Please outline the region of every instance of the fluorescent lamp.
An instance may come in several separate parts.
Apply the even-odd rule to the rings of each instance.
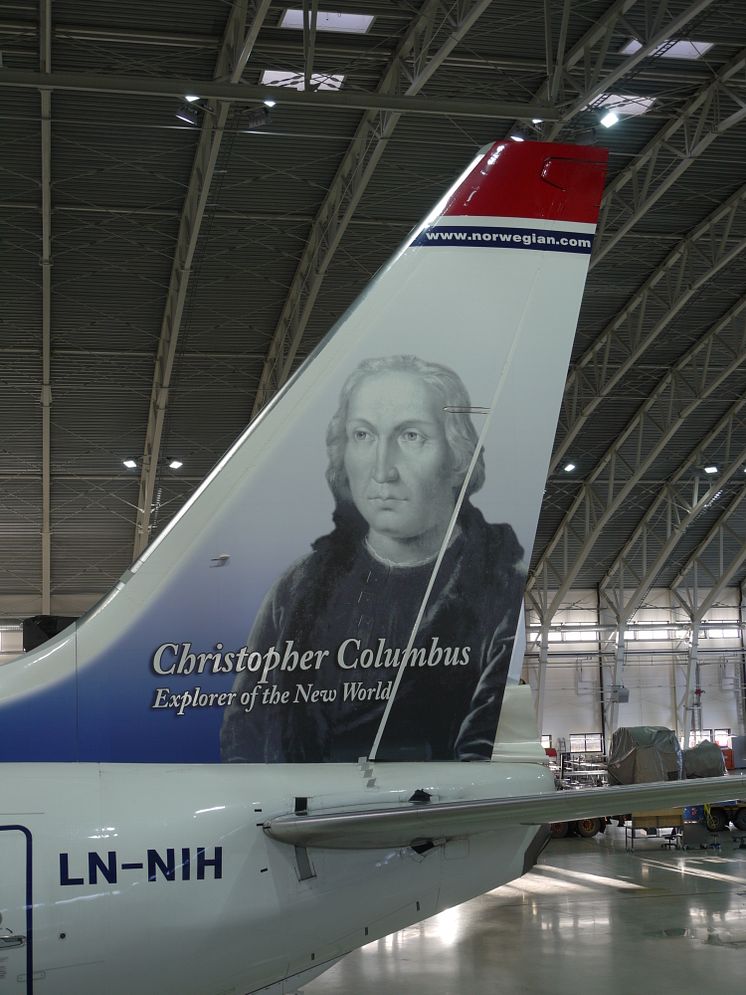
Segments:
[[[168,464],[169,468],[176,470],[183,466],[183,462],[176,459],[171,459]]]
[[[176,113],[176,118],[193,126],[197,126],[199,123],[199,116],[196,110],[187,106],[185,107],[181,107]]]
[[[564,466],[564,471],[567,472],[571,472],[575,470],[576,469],[576,465],[574,463],[570,462]]]
[[[129,458],[123,460],[123,464],[126,468],[131,469],[137,469],[137,462],[133,459]]]
[[[608,129],[618,123],[619,118],[615,112],[611,111],[604,116],[600,120],[600,124]]]
[[[712,48],[714,43],[703,42],[699,41],[680,40],[673,42],[666,40],[651,53],[651,57],[658,56],[662,58],[693,60],[700,58]],[[620,50],[620,54],[631,55],[642,49],[642,44],[635,39],[631,39]]]
[[[710,475],[718,473],[718,467],[715,465],[708,465],[703,468],[705,473]]]
[[[253,129],[262,127],[269,123],[271,117],[269,108],[265,106],[243,109],[237,116],[236,121],[239,128],[244,129]]]
[[[305,80],[303,74],[285,70],[265,70],[262,74],[260,81],[261,85],[289,87],[299,90],[305,90]],[[311,89],[318,90],[340,90],[345,77],[342,73],[336,75],[320,73],[312,73],[311,78]]]
[[[367,33],[374,19],[372,15],[318,10],[316,24],[317,31],[356,33]],[[303,29],[303,12],[299,9],[286,9],[280,21],[279,27],[297,29]]]

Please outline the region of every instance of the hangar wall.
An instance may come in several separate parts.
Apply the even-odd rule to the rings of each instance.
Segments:
[[[652,589],[643,607],[622,628],[599,603],[596,590],[574,590],[554,617],[546,635],[546,667],[542,667],[542,629],[536,612],[527,606],[527,647],[524,662],[524,677],[534,689],[543,718],[541,731],[555,742],[576,733],[606,733],[621,725],[664,725],[695,737],[704,730],[729,729],[734,736],[746,732],[744,708],[745,661],[742,619],[744,614],[743,595],[739,588],[726,588],[715,605],[705,616],[694,639],[692,621],[674,593],[668,588]],[[614,686],[621,686],[629,692],[628,702],[615,701]]]

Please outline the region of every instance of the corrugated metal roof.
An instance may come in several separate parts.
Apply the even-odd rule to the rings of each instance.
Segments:
[[[231,5],[216,0],[189,0],[181,4],[54,2],[52,68],[90,76],[91,90],[52,92],[52,447],[52,590],[60,594],[104,593],[132,556],[139,471],[126,472],[120,460],[143,452],[153,372],[182,209],[200,132],[175,118],[179,98],[99,92],[95,80],[110,75],[210,81]],[[364,113],[360,109],[282,106],[265,129],[247,132],[235,107],[228,119],[193,260],[167,410],[162,453],[185,458],[182,471],[160,471],[152,533],[156,535],[249,418],[267,350],[319,211]],[[41,454],[41,151],[38,92],[0,87],[3,154],[0,164],[0,459],[2,558],[0,593],[40,592]],[[295,360],[299,365],[477,148],[505,134],[511,121],[440,114],[403,114],[332,258]],[[726,129],[639,218],[635,226],[591,272],[573,353],[576,363],[686,235],[744,182],[746,120]],[[589,417],[571,447],[578,479],[556,473],[549,479],[532,562],[535,567],[581,485],[668,370],[745,293],[746,252],[712,275]],[[420,92],[432,102],[451,98],[529,102],[546,78],[543,0],[494,0]],[[648,57],[611,90],[657,98],[651,111],[596,136],[610,147],[610,180],[635,164],[666,123],[685,111],[718,70],[746,46],[741,0],[719,0],[701,13],[688,36],[717,43],[699,63]],[[740,369],[692,412],[599,538],[578,573],[576,584],[596,586],[666,481],[743,391],[745,374]],[[373,93],[421,5],[349,0],[334,7],[377,15],[368,35],[318,34],[314,71],[345,74],[345,90]],[[272,5],[243,77],[256,84],[267,67],[303,71],[303,33],[278,27],[285,6]],[[2,14],[0,39],[5,69],[39,69],[36,3]],[[735,480],[691,526],[657,582],[667,584],[743,482]],[[567,46],[570,50],[610,8],[610,0],[572,5]],[[601,75],[617,68],[630,33],[647,31],[640,4],[614,32]],[[717,114],[737,112],[746,93],[743,72],[720,93]],[[584,109],[563,129],[562,138],[588,140],[599,115]],[[631,180],[614,203],[610,230],[630,216],[639,180]],[[723,332],[718,362],[741,345],[743,321]],[[656,183],[683,160],[663,152],[653,171]],[[643,329],[666,317],[666,303],[649,303]],[[746,237],[746,210],[727,233],[729,246]],[[445,41],[453,27],[441,19],[434,34],[436,44]],[[667,17],[687,10],[690,0],[673,0]],[[733,452],[746,434],[741,421],[734,423]],[[551,5],[555,39],[563,5]],[[579,555],[582,537],[567,538],[566,548]],[[582,86],[582,63],[567,74]],[[643,446],[656,445],[656,432],[649,430]]]

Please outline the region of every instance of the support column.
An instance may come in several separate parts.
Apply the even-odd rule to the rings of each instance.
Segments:
[[[701,707],[700,696],[697,692],[699,688],[699,644],[700,618],[696,615],[692,620],[692,628],[687,670],[684,706],[683,740],[684,748],[688,748],[689,744],[690,733],[698,727],[701,729]]]
[[[545,702],[546,682],[546,678],[548,659],[548,644],[549,624],[546,616],[542,616],[541,621],[541,626],[539,650],[539,663],[537,697],[537,723],[540,735],[543,734],[543,719]]]
[[[617,630],[614,669],[607,713],[607,724],[609,733],[612,734],[618,726],[618,701],[616,696],[619,688],[623,683],[626,658],[625,629],[627,620],[620,620]]]

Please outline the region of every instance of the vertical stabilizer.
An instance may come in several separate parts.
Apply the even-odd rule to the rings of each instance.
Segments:
[[[606,155],[598,148],[511,142],[496,144],[479,155],[279,395],[249,427],[183,509],[104,601],[72,630],[0,670],[0,756],[6,759],[183,762],[283,762],[346,761],[370,754],[381,760],[461,760],[491,758],[560,400],[592,245]]]

